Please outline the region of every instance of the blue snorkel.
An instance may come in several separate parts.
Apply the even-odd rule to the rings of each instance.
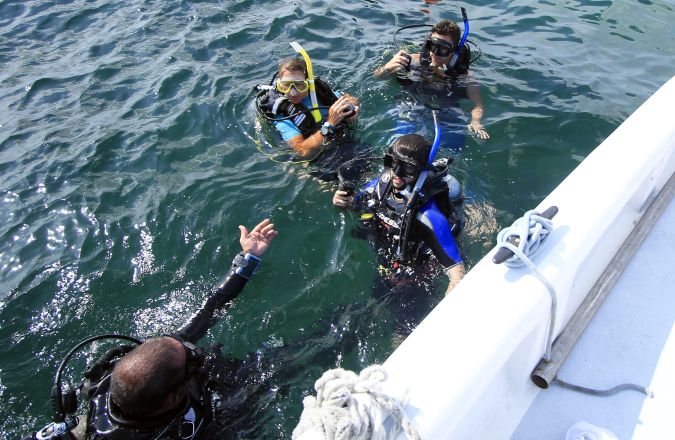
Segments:
[[[430,153],[428,157],[426,165],[420,174],[414,187],[412,194],[411,201],[409,201],[408,206],[411,206],[411,202],[413,197],[417,197],[421,189],[424,184],[433,161],[436,154],[438,150],[440,145],[441,133],[440,125],[437,118],[437,110],[432,109],[432,113],[434,121],[434,126],[435,136],[432,145]]]
[[[458,59],[462,49],[466,41],[469,34],[469,22],[465,8],[461,7],[462,17],[463,15],[464,29],[463,34],[450,62],[448,64],[448,68],[451,69],[454,67]]]
[[[440,146],[441,136],[441,129],[438,120],[436,110],[432,110],[434,125],[435,136],[427,161],[418,178],[411,194],[408,200],[404,216],[402,229],[400,232],[399,244],[397,250],[397,257],[402,259],[407,244],[410,226],[412,223],[412,217],[415,211],[415,205],[417,204],[421,190],[427,178],[435,156]]]

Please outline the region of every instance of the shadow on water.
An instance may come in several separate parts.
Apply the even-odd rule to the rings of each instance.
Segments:
[[[69,2],[0,0],[0,231],[0,338],[6,342],[0,349],[0,437],[14,438],[49,421],[48,391],[57,362],[70,347],[90,334],[115,332],[147,337],[178,328],[206,297],[211,287],[224,275],[238,246],[237,226],[270,216],[280,232],[259,273],[202,343],[222,346],[222,359],[247,359],[235,380],[244,380],[243,393],[228,395],[227,406],[248,399],[253,420],[229,411],[244,438],[289,438],[301,409],[301,401],[324,370],[337,366],[357,370],[388,358],[397,322],[386,302],[371,299],[377,261],[369,244],[349,234],[357,219],[332,207],[330,199],[338,183],[306,178],[308,167],[272,161],[256,148],[256,122],[250,89],[269,80],[279,59],[293,54],[288,41],[300,41],[314,59],[316,73],[362,100],[362,114],[354,132],[357,145],[366,145],[379,157],[396,135],[395,121],[387,112],[395,108],[400,86],[392,81],[374,81],[371,71],[392,55],[392,35],[397,26],[459,18],[459,7],[451,2],[394,1],[307,3],[236,1],[109,1]],[[674,7],[663,1],[628,3],[618,1],[522,4],[482,1],[468,7],[473,39],[484,54],[472,69],[481,82],[488,142],[468,136],[463,147],[441,153],[455,158],[451,171],[464,185],[467,198],[462,249],[471,266],[493,246],[495,232],[537,204],[629,114],[672,75]],[[431,306],[439,301],[444,279],[428,290]],[[460,102],[466,116],[471,104]]]

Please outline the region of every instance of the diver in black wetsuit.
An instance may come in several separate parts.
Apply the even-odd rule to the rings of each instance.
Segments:
[[[458,181],[448,173],[447,163],[443,161],[427,164],[432,145],[420,135],[408,134],[400,137],[393,142],[384,158],[384,172],[367,184],[354,196],[349,189],[353,184],[336,191],[332,200],[335,206],[349,208],[361,213],[362,226],[356,231],[358,236],[371,242],[377,252],[380,276],[376,280],[374,297],[390,299],[397,310],[397,331],[405,337],[433,307],[428,290],[429,286],[440,273],[439,264],[449,279],[446,295],[459,283],[466,271],[455,236],[459,234],[461,227],[458,210],[461,200],[461,187]],[[426,173],[418,198],[411,202],[413,190],[422,172]]]
[[[60,437],[39,436],[50,425],[30,438],[125,439],[190,439],[209,438],[208,425],[212,418],[209,410],[212,403],[208,401],[208,384],[202,368],[205,358],[203,350],[195,345],[218,320],[217,314],[227,308],[255,273],[261,258],[277,232],[267,218],[250,231],[240,225],[240,242],[242,250],[233,261],[232,267],[223,283],[215,289],[200,309],[189,322],[175,333],[149,339],[135,347],[122,346],[112,350],[86,372],[80,392],[90,401],[86,421]],[[52,400],[56,419],[68,421],[77,420],[73,415],[77,409],[75,395],[70,404],[63,403],[69,399],[62,399],[60,382],[56,393],[52,390]]]
[[[440,111],[439,115],[447,127],[442,144],[451,148],[464,146],[464,129],[474,133],[481,139],[488,139],[489,135],[481,123],[484,111],[479,84],[468,68],[472,61],[466,38],[468,34],[468,18],[465,17],[465,30],[462,36],[459,26],[454,22],[443,20],[431,27],[431,31],[422,44],[421,54],[409,54],[404,50],[400,50],[385,64],[375,69],[374,76],[378,78],[385,78],[393,74],[407,91],[407,96],[399,104],[399,114],[404,115],[414,112],[422,104]],[[413,120],[405,116],[399,116],[396,129],[398,134],[406,134],[420,131]],[[472,101],[471,119],[467,125],[463,122],[464,112],[459,107],[460,99],[468,99]]]

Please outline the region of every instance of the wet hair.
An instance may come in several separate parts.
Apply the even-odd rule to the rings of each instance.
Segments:
[[[390,146],[389,151],[398,157],[414,161],[418,165],[423,166],[426,164],[431,150],[431,143],[422,136],[417,134],[407,134],[399,137]]]
[[[437,34],[450,36],[456,45],[460,39],[461,31],[458,25],[452,21],[446,20],[442,20],[433,26],[431,30],[432,33],[437,33]]]
[[[288,57],[281,60],[278,67],[278,70],[280,77],[283,70],[287,70],[293,72],[303,72],[306,78],[307,76],[307,67],[304,59],[295,57],[291,56],[293,57]]]
[[[130,352],[117,362],[113,370],[111,379],[110,390],[112,400],[125,415],[141,416],[151,414],[160,407],[164,401],[185,379],[185,365],[181,361],[182,347],[172,339],[168,337],[160,337],[147,340]]]

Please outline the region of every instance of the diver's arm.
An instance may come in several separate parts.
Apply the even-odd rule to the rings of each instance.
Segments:
[[[444,266],[446,275],[449,277],[449,284],[444,295],[446,295],[457,285],[466,272],[464,263],[453,235],[451,226],[448,220],[440,211],[433,200],[429,200],[422,208],[416,217],[415,228],[415,232],[419,234],[420,238],[429,246],[437,260]]]
[[[214,290],[206,301],[195,315],[191,319],[187,324],[177,331],[178,335],[187,341],[195,343],[201,339],[206,334],[207,330],[217,322],[216,312],[227,310],[233,301],[243,289],[247,281],[246,279],[234,273],[232,268],[228,275],[219,287]]]
[[[481,122],[484,112],[483,102],[480,93],[480,87],[478,83],[475,79],[471,78],[467,80],[467,97],[475,104],[471,112],[471,121],[467,127],[468,131],[477,133],[478,137],[481,139],[489,139],[489,135],[484,128]]]
[[[327,139],[318,130],[306,138],[301,135],[295,136],[287,141],[290,146],[297,152],[300,157],[307,158],[311,158],[316,155],[317,150],[321,149]],[[325,121],[334,127],[342,122],[351,111],[350,105],[354,98],[347,94],[339,96],[336,102],[332,104],[328,111],[328,116]]]
[[[444,296],[447,296],[456,286],[464,276],[466,273],[466,268],[464,263],[460,263],[458,264],[446,269],[445,272],[449,279],[449,283]]]
[[[217,312],[227,309],[243,289],[248,279],[245,271],[239,270],[240,266],[233,264],[225,280],[212,293],[200,309],[185,326],[178,330],[178,334],[187,341],[195,343],[205,335],[208,329],[218,321]],[[263,255],[270,243],[277,233],[269,219],[265,219],[249,232],[247,228],[240,225],[240,242],[243,255],[248,254],[258,259]]]
[[[411,62],[411,55],[408,55],[404,49],[395,54],[392,59],[383,65],[376,68],[373,74],[377,78],[383,78],[391,74],[405,69]],[[416,53],[412,57],[418,56]]]
[[[316,132],[306,138],[302,135],[295,136],[287,141],[289,145],[293,148],[300,157],[309,159],[314,157],[317,151],[321,151],[325,139],[318,129]]]

